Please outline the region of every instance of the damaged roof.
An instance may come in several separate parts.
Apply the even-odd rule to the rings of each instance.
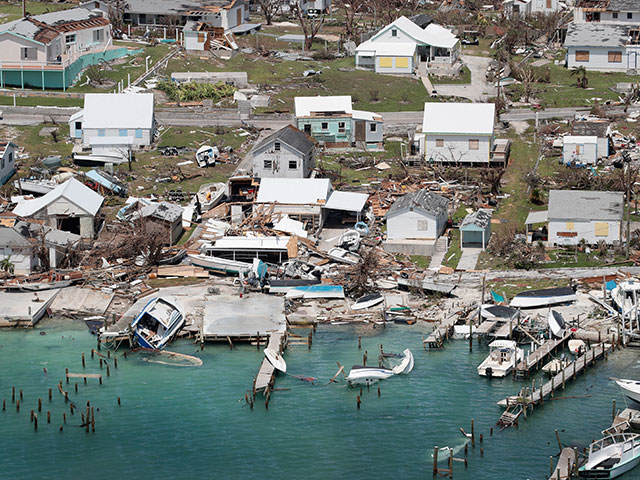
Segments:
[[[623,192],[594,191],[574,190],[552,190],[549,192],[548,221],[559,220],[581,220],[585,221],[600,220],[604,220],[621,221],[623,213]]]
[[[602,138],[607,137],[609,128],[609,121],[586,121],[584,122],[574,122],[572,126],[572,135],[577,136],[594,136]]]
[[[416,192],[409,193],[397,199],[391,206],[386,215],[387,218],[401,213],[405,210],[415,208],[422,210],[426,213],[438,216],[448,214],[448,210],[449,200],[443,196],[433,193],[426,189],[423,189]]]
[[[614,11],[621,11],[625,12],[628,11],[635,12],[640,11],[640,5],[637,0],[610,0],[607,10]]]
[[[22,217],[30,217],[54,202],[59,199],[63,198],[74,204],[92,216],[96,215],[101,207],[104,200],[102,196],[82,183],[75,179],[71,178],[43,196],[32,200],[26,200],[20,203],[14,208],[13,213]]]
[[[18,232],[15,228],[7,227],[0,226],[0,246],[4,247],[17,248],[29,248],[33,245],[29,240]]]
[[[490,224],[492,215],[492,211],[489,209],[480,209],[467,215],[463,220],[460,225],[460,229],[471,226],[475,226],[481,229],[486,229]]]
[[[590,22],[588,23],[570,23],[568,26],[564,47],[585,47],[589,46],[598,47],[621,47],[626,46],[628,26],[617,24],[607,24]]]
[[[306,134],[297,128],[291,125],[288,125],[270,135],[263,140],[254,147],[253,151],[256,151],[265,147],[276,141],[279,141],[304,154],[308,153],[314,148],[315,142]]]
[[[182,219],[183,208],[178,205],[163,201],[161,202],[152,202],[139,210],[139,217],[145,218],[150,217],[171,223]]]

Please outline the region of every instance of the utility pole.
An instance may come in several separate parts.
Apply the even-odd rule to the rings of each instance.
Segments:
[[[626,210],[626,259],[630,259],[630,210],[631,206],[630,195],[631,164],[630,163],[631,159],[627,151],[624,151],[622,154],[625,165],[626,171]]]

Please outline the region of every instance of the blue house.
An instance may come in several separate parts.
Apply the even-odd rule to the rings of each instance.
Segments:
[[[489,209],[480,209],[466,216],[459,227],[460,233],[461,248],[480,248],[485,249],[489,241],[491,233],[491,223],[492,211]]]
[[[13,142],[0,142],[0,186],[1,186],[8,182],[15,172],[15,151],[17,147]]]

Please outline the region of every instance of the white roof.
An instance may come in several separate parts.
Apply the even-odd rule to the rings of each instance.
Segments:
[[[79,110],[79,111],[73,114],[69,119],[69,123],[74,122],[80,118],[82,118],[84,114],[84,110]]]
[[[215,249],[281,249],[286,250],[290,238],[289,236],[267,237],[252,237],[226,236],[212,242],[211,247]]]
[[[334,191],[329,198],[324,208],[352,212],[359,212],[363,210],[369,196],[368,194],[364,193]]]
[[[154,94],[129,94],[125,93],[115,94],[100,93],[98,94],[85,94],[83,129],[104,129],[108,128],[123,129],[147,129],[152,128],[154,115]]]
[[[312,204],[325,203],[329,197],[332,187],[329,179],[299,179],[277,178],[265,178],[261,180],[256,201],[258,203],[304,204]]]
[[[423,133],[456,134],[467,134],[492,135],[494,130],[495,104],[491,103],[441,103],[427,102],[424,109],[423,128]]]
[[[515,348],[517,347],[517,343],[515,341],[509,340],[496,340],[489,344],[490,349],[491,348]]]
[[[352,118],[359,120],[375,121],[382,122],[383,120],[382,115],[372,112],[356,110],[352,110]]]
[[[413,55],[417,47],[416,43],[404,43],[382,42],[375,42],[370,39],[362,43],[356,48],[356,52],[362,55],[368,53],[379,56],[383,55],[404,56],[409,57]]]
[[[439,25],[431,23],[424,30],[428,44],[435,47],[447,48],[451,49],[457,44],[458,38],[449,30]]]
[[[529,225],[539,223],[543,223],[547,222],[548,218],[548,211],[530,211],[524,224]]]
[[[316,96],[314,97],[295,97],[295,113],[296,117],[305,117],[314,112],[344,112],[350,114],[352,113],[352,101],[351,96]]]
[[[563,136],[563,145],[568,143],[573,144],[597,144],[597,140],[598,140],[597,136]]]
[[[30,217],[58,199],[64,198],[81,208],[94,217],[102,205],[104,198],[96,192],[73,178],[68,180],[43,196],[32,200],[26,200],[18,204],[13,211],[14,214],[24,217]]]
[[[370,42],[375,43],[375,39],[382,33],[393,27],[397,27],[415,40],[417,44],[424,45],[428,45],[445,48],[452,48],[457,44],[458,40],[456,36],[449,30],[439,25],[433,24],[428,25],[425,29],[421,28],[412,21],[406,17],[401,16],[382,30],[368,41],[364,43]]]

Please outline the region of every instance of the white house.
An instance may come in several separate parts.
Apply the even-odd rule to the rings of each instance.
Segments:
[[[598,158],[597,147],[598,141],[598,137],[594,136],[565,136],[563,139],[563,164],[572,164],[595,165]]]
[[[99,93],[101,94],[85,94],[84,109],[71,116],[69,121],[70,137],[78,140],[92,148],[92,153],[96,155],[125,155],[128,149],[137,149],[151,144],[153,140],[154,128],[154,99],[153,94]]]
[[[495,104],[491,103],[445,103],[425,102],[422,133],[415,136],[414,141],[418,146],[417,150],[429,162],[477,165],[489,165],[490,159],[490,153],[493,149],[494,135]]]
[[[569,24],[564,45],[567,51],[566,56],[567,67],[571,69],[582,66],[586,69],[605,72],[634,70],[640,67],[640,32],[638,28],[620,24],[592,23],[573,23]]]
[[[46,225],[59,230],[76,234],[84,238],[93,238],[96,230],[96,217],[104,201],[103,197],[74,178],[68,180],[43,196],[35,199],[22,201],[14,208],[13,213],[20,217],[44,220]]]
[[[0,142],[0,186],[4,185],[15,173],[15,151],[17,147],[13,142]]]
[[[592,0],[577,0],[574,10],[574,23],[592,22],[629,24],[637,26],[640,22],[640,3],[636,0],[601,0],[596,3]]]
[[[419,191],[406,194],[395,201],[386,214],[386,225],[387,229],[384,249],[390,252],[401,252],[409,254],[419,254],[430,255],[437,240],[445,230],[448,218],[449,199],[424,189]]]
[[[261,178],[275,177],[280,178],[306,178],[310,176],[312,170],[315,166],[316,150],[314,141],[308,135],[291,125],[287,125],[266,138],[257,144],[252,151],[254,177]]]
[[[416,70],[421,62],[449,65],[453,65],[460,58],[460,43],[458,38],[449,30],[437,24],[429,24],[425,29],[421,28],[406,17],[402,16],[382,29],[368,40],[359,45],[356,49],[356,66],[373,70],[377,73],[402,74],[411,74]]]
[[[571,134],[575,136],[597,136],[597,159],[609,157],[610,151],[610,145],[612,133],[609,120],[597,118],[587,118],[586,120],[576,121],[572,123]]]
[[[621,225],[624,209],[624,200],[622,192],[565,190],[551,190],[549,194],[548,217],[548,240],[551,245],[576,245],[583,239],[589,244],[594,245],[603,240],[608,244],[620,241],[621,237]]]
[[[547,14],[559,11],[560,7],[558,0],[504,0],[503,5],[503,11],[506,16],[510,17],[514,15],[525,16],[538,13]]]
[[[30,240],[19,233],[13,227],[4,226],[0,226],[0,260],[8,259],[14,265],[14,274],[19,275],[29,275],[38,264],[38,260],[35,251],[34,244]]]

